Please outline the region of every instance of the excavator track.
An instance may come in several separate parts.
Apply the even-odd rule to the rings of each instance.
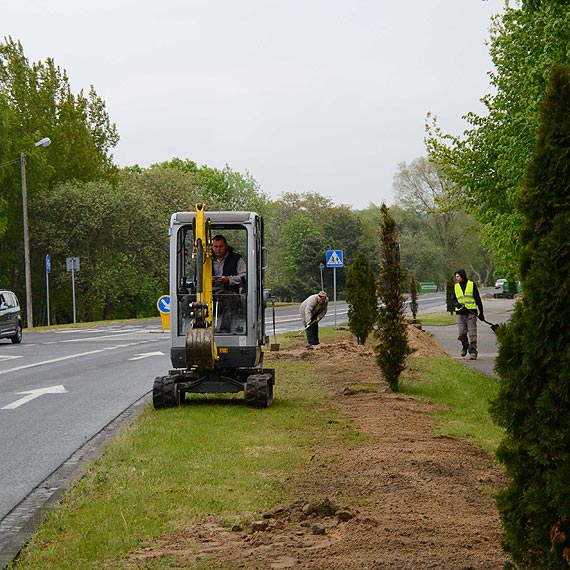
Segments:
[[[156,377],[153,384],[152,398],[153,400],[153,405],[155,409],[162,409],[180,406],[180,395],[175,382],[175,377],[171,376]]]
[[[267,408],[271,403],[273,399],[273,389],[274,379],[272,374],[268,373],[252,374],[247,379],[245,386],[245,398],[247,407],[260,408]]]

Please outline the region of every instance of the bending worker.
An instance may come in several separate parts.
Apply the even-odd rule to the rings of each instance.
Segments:
[[[476,284],[472,281],[467,279],[465,269],[459,269],[454,273],[456,282],[454,288],[454,295],[453,300],[455,308],[459,337],[458,338],[462,344],[461,356],[466,356],[468,351],[471,360],[477,359],[477,318],[484,321],[484,316],[483,307],[479,291]]]
[[[302,322],[305,329],[308,346],[308,348],[319,345],[318,322],[326,315],[328,307],[328,298],[326,292],[321,291],[317,294],[311,295],[304,300],[300,306],[299,313]]]

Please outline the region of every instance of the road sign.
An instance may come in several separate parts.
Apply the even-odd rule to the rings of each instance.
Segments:
[[[80,261],[79,257],[67,257],[66,260],[66,268],[67,272],[79,272],[80,268]]]
[[[326,250],[326,267],[343,267],[343,250]]]
[[[51,259],[49,254],[48,253],[45,257],[46,273],[50,273],[51,269]]]
[[[160,313],[170,313],[170,296],[168,295],[163,295],[158,299],[157,306]]]

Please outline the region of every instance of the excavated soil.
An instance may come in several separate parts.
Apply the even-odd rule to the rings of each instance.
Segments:
[[[343,451],[325,441],[316,446],[312,460],[295,482],[298,500],[289,504],[276,505],[266,513],[259,513],[259,520],[247,528],[228,528],[212,518],[156,540],[150,547],[131,554],[124,562],[124,568],[147,568],[160,561],[174,568],[208,568],[349,570],[419,570],[452,570],[501,569],[507,560],[500,547],[501,527],[494,500],[495,493],[505,484],[503,475],[485,452],[463,441],[438,435],[431,414],[438,409],[434,404],[391,391],[381,377],[370,346],[358,346],[347,337],[347,341],[320,345],[315,351],[300,346],[269,353],[267,360],[286,358],[318,363],[322,377],[333,394],[341,415],[368,437]],[[432,337],[410,325],[409,340],[415,355],[427,357],[445,354]]]

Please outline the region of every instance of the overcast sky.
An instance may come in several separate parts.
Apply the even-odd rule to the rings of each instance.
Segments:
[[[177,157],[220,169],[227,164],[235,171],[250,173],[273,199],[283,192],[315,192],[356,209],[395,200],[391,184],[399,162],[409,162],[424,154],[424,124],[427,111],[436,114],[444,131],[460,135],[466,125],[462,118],[468,111],[484,112],[479,99],[490,91],[487,75],[492,66],[486,44],[492,14],[503,11],[503,0],[99,0],[23,0],[4,3],[0,20],[0,40],[9,36],[21,42],[30,63],[52,57],[57,65],[67,71],[74,94],[93,86],[103,101],[122,138],[113,152],[116,164],[145,166]]]

